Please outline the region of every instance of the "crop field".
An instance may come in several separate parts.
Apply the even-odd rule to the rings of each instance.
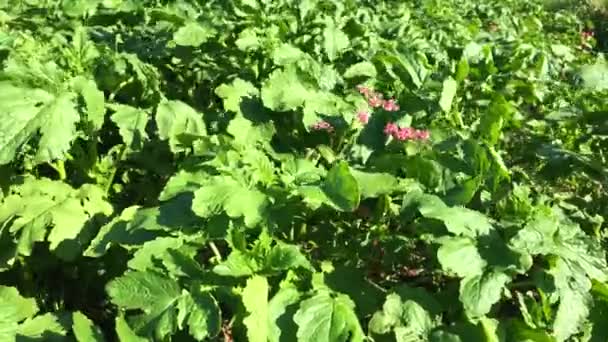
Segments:
[[[0,0],[0,342],[74,341],[83,342],[204,341],[309,342],[608,342],[608,159],[608,4],[600,0],[115,0]]]

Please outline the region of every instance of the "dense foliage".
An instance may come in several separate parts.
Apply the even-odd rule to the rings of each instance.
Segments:
[[[608,145],[608,66],[603,59],[605,19],[579,2],[523,0],[203,0],[0,0],[0,341],[291,341],[314,342],[363,341],[516,341],[608,341],[608,269],[605,252],[608,166],[605,155]]]

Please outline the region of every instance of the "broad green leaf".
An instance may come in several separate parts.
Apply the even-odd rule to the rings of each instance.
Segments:
[[[539,329],[535,329],[531,328],[523,322],[519,321],[511,321],[508,327],[508,332],[509,336],[513,341],[530,342],[556,342],[555,338],[551,336],[546,332]]]
[[[174,33],[173,38],[177,45],[186,46],[197,47],[201,45],[207,41],[216,34],[215,29],[202,25],[197,22],[189,22],[180,28]]]
[[[119,128],[119,132],[126,146],[132,150],[140,150],[148,139],[148,136],[145,129],[149,119],[148,115],[144,110],[126,105],[113,104],[111,107],[115,112],[110,118]]]
[[[159,197],[159,200],[165,201],[175,197],[182,193],[194,192],[200,188],[204,184],[208,181],[209,175],[203,171],[195,172],[197,171],[191,172],[183,170],[180,170],[172,176],[165,185]]]
[[[268,317],[269,333],[268,340],[271,342],[279,342],[291,337],[295,338],[296,330],[291,317],[284,317],[289,307],[296,304],[300,298],[301,294],[294,286],[287,285],[287,286],[281,288],[268,303]]]
[[[21,88],[6,82],[0,82],[0,112],[3,118],[0,122],[0,165],[11,162],[24,145],[37,134],[41,134],[35,159],[38,164],[64,158],[65,154],[70,148],[71,142],[75,139],[76,125],[80,118],[75,106],[73,93],[65,93],[55,96],[40,89]]]
[[[203,136],[207,135],[206,127],[202,115],[186,104],[180,101],[163,101],[158,106],[155,119],[157,124],[159,137],[163,140],[169,140],[169,144],[173,153],[185,151],[185,149],[182,145],[182,135]]]
[[[16,288],[4,286],[0,285],[0,340],[10,342],[15,341],[15,338],[20,322],[33,316],[39,311],[38,307],[34,298],[25,298],[21,296]]]
[[[332,204],[338,209],[342,211],[353,211],[358,207],[360,199],[360,191],[357,181],[350,172],[347,162],[339,162],[329,170],[322,189],[325,195],[330,199]]]
[[[248,341],[255,342],[264,342],[268,341],[269,335],[269,326],[268,321],[269,315],[268,298],[269,286],[266,278],[259,276],[254,276],[248,280],[242,294],[243,303],[249,314],[244,320],[243,322],[247,328],[247,333]]]
[[[453,207],[447,206],[439,197],[432,195],[424,194],[419,191],[413,191],[404,196],[404,206],[403,210],[406,210],[412,206],[417,206],[420,213],[426,218],[435,219],[442,221],[448,230],[455,235],[461,235],[473,238],[480,235],[487,235],[493,228],[489,218],[479,212],[466,208],[457,206]]]
[[[75,312],[72,317],[73,317],[73,324],[72,329],[75,336],[78,342],[96,342],[105,341],[104,337],[99,328],[94,325],[89,318],[88,318],[83,314],[79,312]]]
[[[239,277],[252,275],[259,270],[259,266],[256,261],[247,255],[237,250],[233,250],[228,256],[227,259],[213,268],[214,272],[220,275],[226,276]]]
[[[278,242],[270,251],[267,256],[265,264],[265,269],[269,271],[280,271],[292,269],[299,267],[301,267],[312,270],[312,266],[304,254],[303,255],[297,246]]]
[[[361,62],[351,65],[344,73],[344,77],[347,78],[361,77],[363,76],[372,78],[376,77],[377,73],[375,66],[370,62],[365,61]]]
[[[278,241],[277,244],[271,247],[258,248],[251,251],[243,252],[235,249],[231,252],[226,260],[214,267],[213,272],[226,276],[238,277],[252,275],[256,273],[261,272],[272,274],[300,267],[307,269],[313,269],[310,263],[307,259],[299,250],[297,246],[286,244]]]
[[[511,279],[509,276],[501,272],[492,271],[482,274],[472,275],[462,279],[460,285],[460,293],[459,298],[463,305],[468,316],[474,318],[480,317],[486,315],[491,310],[492,306],[500,300],[504,287]]]
[[[276,129],[274,125],[270,122],[255,124],[251,121],[241,116],[238,116],[231,120],[227,128],[227,132],[233,136],[235,143],[245,146],[251,146],[258,142],[265,143],[270,142],[275,133]]]
[[[239,49],[239,50],[246,51],[258,49],[260,45],[260,37],[256,33],[255,28],[247,28],[240,32],[237,41],[236,39],[235,44]]]
[[[133,256],[128,262],[129,268],[140,271],[144,271],[155,268],[155,264],[154,259],[163,259],[169,255],[171,249],[179,250],[193,257],[196,252],[197,247],[186,244],[187,243],[183,237],[160,237],[144,243],[141,248],[136,251]]]
[[[81,95],[85,103],[87,111],[87,118],[95,130],[100,130],[104,122],[105,114],[105,104],[104,93],[98,89],[96,83],[92,80],[79,76],[73,80],[75,90]]]
[[[35,242],[47,240],[50,244],[49,248],[56,253],[59,257],[69,261],[77,257],[91,238],[91,228],[88,224],[89,220],[97,215],[105,215],[109,216],[112,212],[112,206],[103,199],[105,195],[100,188],[90,185],[85,185],[77,190],[62,182],[45,179],[38,180],[27,178],[23,184],[13,189],[14,193],[0,202],[0,225],[10,223],[10,232],[16,237],[18,254],[30,255]]]
[[[591,282],[587,277],[583,268],[579,265],[559,258],[548,272],[555,278],[555,284],[559,298],[559,303],[553,324],[553,330],[557,341],[566,341],[573,335],[580,331],[589,314],[592,303],[590,292],[592,286]]]
[[[423,341],[427,339],[435,324],[429,313],[420,305],[414,301],[410,300],[403,301],[398,294],[392,293],[387,296],[382,310],[375,313],[369,323],[370,331],[383,335],[393,331],[396,341]]]
[[[217,302],[209,293],[197,290],[193,290],[190,296],[182,296],[178,304],[179,313],[178,314],[178,324],[181,329],[183,322],[187,322],[189,334],[198,341],[203,341],[215,336],[221,331],[221,314]]]
[[[192,295],[185,290],[181,290],[179,284],[173,280],[152,272],[129,272],[124,275],[111,281],[105,288],[113,303],[122,309],[131,310],[137,309],[144,312],[132,318],[133,326],[137,333],[146,336],[153,336],[157,339],[162,339],[176,332],[185,320],[190,326],[190,332],[200,340],[213,333],[216,325],[217,307],[214,301],[206,298],[207,294],[198,294]]]
[[[150,241],[167,232],[174,232],[182,230],[186,230],[203,225],[201,219],[192,213],[190,207],[192,199],[188,196],[179,196],[163,203],[157,207],[141,208],[137,206],[128,207],[118,216],[102,227],[84,254],[85,256],[94,257],[99,257],[105,254],[109,250],[111,246],[119,245],[127,249],[131,249],[143,245],[145,242]]]
[[[338,27],[336,25],[334,21],[329,18],[326,18],[326,26],[323,32],[324,43],[323,46],[326,54],[330,61],[333,61],[339,57],[342,53],[345,50],[349,47],[350,43],[348,36]]]
[[[263,84],[261,91],[261,97],[265,106],[271,110],[280,112],[294,110],[303,105],[306,100],[310,97],[310,91],[309,86],[302,81],[294,67],[287,67],[283,70],[275,70]]]
[[[17,341],[24,340],[37,340],[41,341],[46,340],[64,340],[67,333],[65,323],[60,317],[52,313],[47,313],[27,320],[19,325],[17,332]]]
[[[437,253],[437,257],[444,271],[456,273],[460,277],[472,276],[482,274],[487,263],[481,256],[473,239],[466,237],[450,237],[442,240],[441,245]]]
[[[219,96],[223,101],[224,109],[230,111],[237,113],[242,113],[240,107],[242,98],[247,97],[259,96],[259,90],[249,82],[238,78],[229,84],[223,84],[215,89],[215,94]]]
[[[388,173],[376,173],[357,171],[359,170],[350,170],[352,175],[356,180],[361,192],[361,197],[364,198],[378,197],[382,195],[390,194],[399,190],[400,189],[398,179]]]
[[[301,302],[300,307],[294,317],[294,321],[298,326],[297,339],[302,342],[340,342],[353,341],[351,342],[363,341],[364,336],[357,317],[354,311],[355,304],[346,296],[340,295],[333,297],[328,292],[320,292],[314,296]]]
[[[460,82],[464,81],[469,74],[470,70],[469,64],[466,58],[461,58],[458,63],[456,67],[456,69],[455,80],[460,83]]]
[[[487,111],[481,118],[478,130],[482,138],[492,145],[494,145],[498,143],[505,121],[508,121],[514,112],[513,107],[503,96],[499,95],[494,98]]]
[[[440,101],[439,99],[439,104],[441,108],[445,113],[449,112],[452,106],[453,100],[456,94],[457,88],[457,82],[453,78],[449,77],[443,81],[443,88],[441,94]]]
[[[586,65],[582,66],[580,70],[580,76],[583,82],[583,86],[589,90],[596,91],[602,91],[608,89],[608,65],[604,62],[599,61],[594,64]]]
[[[129,326],[122,315],[118,315],[115,320],[115,329],[120,342],[144,342],[149,341],[142,337],[137,336]]]
[[[214,183],[210,185],[205,185],[195,192],[195,196],[192,205],[192,210],[198,215],[204,218],[207,218],[225,211],[227,215],[233,218],[243,217],[246,225],[250,227],[254,226],[263,220],[265,211],[268,204],[268,200],[265,194],[255,189],[249,189],[230,178],[224,177],[216,177]]]
[[[303,58],[307,58],[304,52],[296,47],[290,44],[282,44],[282,45],[273,50],[272,59],[274,63],[280,66],[283,66],[301,61]]]

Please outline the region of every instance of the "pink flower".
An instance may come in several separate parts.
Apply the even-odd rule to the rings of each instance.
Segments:
[[[384,134],[387,135],[392,135],[398,132],[399,128],[397,124],[390,122],[388,123],[387,123],[384,129]]]
[[[384,129],[384,134],[392,136],[395,139],[400,141],[417,140],[428,140],[430,136],[430,132],[427,130],[417,130],[411,127],[400,127],[394,123],[387,123]]]
[[[397,132],[393,134],[393,137],[398,140],[403,141],[404,141],[417,138],[416,137],[416,130],[410,127],[403,127],[405,128],[400,128]]]
[[[358,85],[357,88],[360,94],[362,94],[366,96],[366,97],[370,95],[370,94],[374,92],[369,88],[363,85]]]
[[[362,110],[357,113],[357,118],[359,122],[363,124],[367,124],[369,120],[369,113],[365,111]]]
[[[373,93],[368,99],[368,104],[373,108],[377,108],[383,106],[384,102],[383,97],[383,95],[378,93]]]
[[[320,121],[311,126],[311,129],[314,130],[319,131],[324,130],[328,132],[332,132],[334,131],[334,127],[329,123],[325,121]]]
[[[419,140],[428,140],[430,137],[430,132],[427,130],[417,130],[416,133],[416,138]]]
[[[383,103],[383,106],[384,110],[391,112],[397,111],[401,108],[399,106],[394,99],[389,99]]]
[[[587,40],[595,36],[593,31],[582,31],[581,33],[581,37],[585,40]]]

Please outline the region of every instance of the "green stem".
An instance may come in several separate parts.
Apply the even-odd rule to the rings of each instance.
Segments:
[[[219,263],[220,262],[222,261],[222,256],[219,250],[213,241],[211,241],[210,240],[209,245],[215,256]]]
[[[125,146],[123,146],[122,150],[119,155],[119,157],[116,161],[114,167],[104,190],[106,195],[108,194],[112,185],[118,169],[118,163],[124,159],[124,156],[127,150],[126,144]]]
[[[58,160],[54,163],[49,163],[50,166],[57,172],[60,179],[60,180],[64,180],[67,178],[67,174],[65,169],[65,165],[63,160]]]

